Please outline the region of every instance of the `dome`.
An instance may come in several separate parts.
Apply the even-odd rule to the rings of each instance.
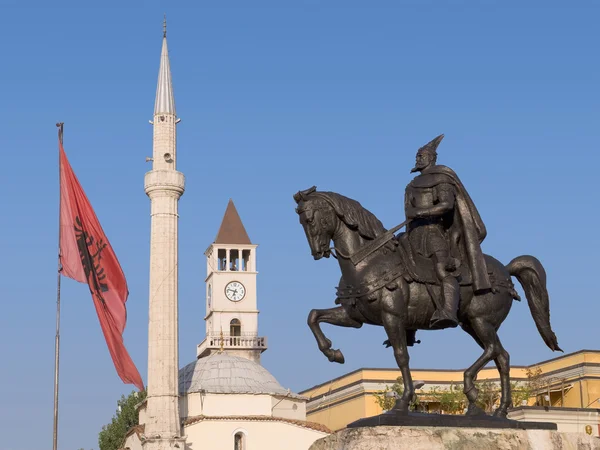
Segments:
[[[282,387],[275,378],[261,365],[245,358],[224,353],[216,353],[205,357],[201,358],[187,365],[179,370],[179,391],[181,395],[198,392],[229,394],[260,394],[283,395],[295,398],[304,398]]]

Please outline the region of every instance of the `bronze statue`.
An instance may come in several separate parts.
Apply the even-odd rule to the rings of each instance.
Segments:
[[[467,416],[485,414],[476,404],[478,392],[474,384],[477,373],[492,359],[499,370],[502,394],[500,404],[493,415],[505,417],[511,404],[509,355],[500,342],[497,331],[511,309],[513,300],[520,300],[510,277],[515,276],[525,291],[531,313],[541,337],[552,351],[561,350],[550,324],[549,305],[545,269],[534,256],[519,256],[505,266],[493,257],[482,253],[480,245],[486,235],[486,229],[469,195],[457,176],[451,169],[436,164],[436,149],[443,136],[439,136],[419,150],[414,171],[422,172],[407,186],[405,200],[406,222],[388,231],[375,216],[356,201],[333,192],[322,192],[313,187],[295,194],[296,209],[315,260],[332,255],[337,258],[342,274],[337,290],[336,307],[327,309],[313,309],[308,316],[308,323],[317,341],[319,349],[333,362],[344,363],[343,355],[322,332],[319,323],[324,322],[339,326],[359,328],[364,324],[383,326],[388,337],[384,344],[393,347],[394,355],[402,375],[405,390],[392,409],[395,414],[406,414],[414,394],[407,347],[414,345],[416,330],[429,330],[460,325],[485,351],[464,374],[464,392],[468,400]],[[393,234],[407,223],[407,233]]]

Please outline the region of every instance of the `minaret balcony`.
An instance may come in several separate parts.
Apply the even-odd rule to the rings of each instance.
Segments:
[[[219,333],[217,334],[209,334],[197,348],[197,357],[199,358],[207,355],[213,351],[220,350],[259,350],[262,354],[267,348],[267,338],[255,335],[256,334],[244,335],[232,335]]]
[[[145,174],[145,191],[148,196],[154,191],[172,191],[176,192],[180,195],[183,194],[185,185],[185,178],[183,173],[173,170],[158,169],[160,170],[153,169]]]

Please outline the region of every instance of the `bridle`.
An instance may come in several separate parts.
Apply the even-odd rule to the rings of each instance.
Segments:
[[[343,259],[350,260],[353,255],[348,255],[338,249],[334,246],[330,247],[327,249],[333,257],[338,261],[340,257]],[[307,208],[296,208],[296,211],[299,215],[308,211],[321,211],[326,208],[320,207],[309,207]],[[325,198],[320,198],[328,204],[329,208],[335,212],[334,206]],[[322,223],[319,225],[326,227],[328,224],[328,219],[324,217],[321,220]]]

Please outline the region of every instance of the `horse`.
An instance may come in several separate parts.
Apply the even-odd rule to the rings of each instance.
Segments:
[[[430,319],[436,309],[435,298],[440,289],[435,280],[419,280],[407,254],[406,246],[400,245],[405,232],[385,239],[386,230],[378,218],[357,201],[333,192],[319,191],[314,187],[294,194],[297,213],[315,261],[333,255],[338,261],[342,276],[338,286],[337,307],[311,310],[307,322],[321,351],[331,362],[344,363],[344,357],[340,349],[332,349],[332,343],[319,327],[321,322],[343,327],[361,328],[363,324],[383,326],[388,338],[383,344],[393,347],[394,356],[401,373],[404,386],[403,394],[397,399],[390,413],[407,414],[414,395],[413,381],[410,373],[408,347],[413,345],[416,330],[430,330]],[[508,315],[514,300],[520,300],[511,280],[511,276],[517,279],[525,292],[531,314],[541,337],[552,351],[562,351],[550,324],[549,301],[545,269],[537,258],[529,255],[517,256],[506,266],[491,256],[483,254],[493,289],[476,295],[468,281],[460,283],[460,300],[457,314],[461,328],[472,337],[483,350],[483,354],[464,372],[464,393],[468,400],[466,415],[481,415],[486,413],[476,405],[478,391],[474,383],[480,370],[493,359],[499,372],[501,388],[500,404],[493,415],[505,419],[512,403],[509,372],[510,368],[510,356],[501,344],[497,331]],[[365,253],[364,249],[377,240],[385,242]],[[362,250],[363,256],[358,263],[352,257]]]

